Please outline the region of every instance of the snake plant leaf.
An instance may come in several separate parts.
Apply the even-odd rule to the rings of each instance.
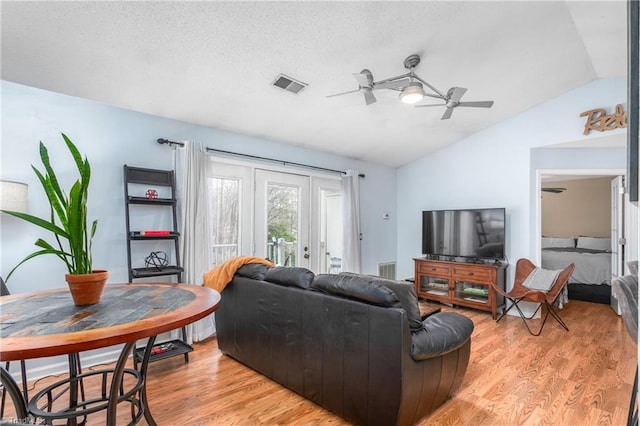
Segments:
[[[24,263],[29,260],[35,257],[42,255],[49,254],[53,254],[64,259],[65,253],[55,249],[45,249],[40,251],[34,252],[30,254],[17,264],[8,274],[5,281],[8,281],[10,277],[17,268]]]
[[[40,181],[49,202],[52,212],[51,222],[55,222],[53,212],[57,215],[62,227],[66,229],[67,223],[67,217],[65,212],[66,204],[66,200],[57,198],[60,194],[56,190],[52,181],[50,175],[44,175],[36,168],[32,166],[34,172]]]
[[[39,148],[41,160],[45,168],[46,173],[49,178],[51,182],[51,187],[57,196],[58,199],[64,204],[66,198],[59,185],[56,174],[50,164],[50,158],[46,147],[40,140]]]
[[[63,229],[50,222],[32,215],[25,213],[13,211],[5,210],[1,210],[2,212],[21,219],[47,230],[66,239],[69,239],[69,234]]]

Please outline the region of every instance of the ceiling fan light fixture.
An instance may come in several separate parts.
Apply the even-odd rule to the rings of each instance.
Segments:
[[[408,104],[414,104],[422,100],[425,95],[421,82],[410,82],[401,92],[399,96],[402,102]]]

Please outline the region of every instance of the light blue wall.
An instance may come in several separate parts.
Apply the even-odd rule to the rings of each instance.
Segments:
[[[205,143],[209,147],[341,170],[350,168],[366,174],[361,184],[363,268],[366,273],[377,273],[377,263],[395,260],[397,222],[394,214],[396,179],[394,169],[303,148],[122,109],[86,100],[3,81],[1,85],[2,115],[1,165],[0,179],[19,181],[29,183],[29,213],[47,217],[48,207],[30,164],[40,167],[37,142],[42,140],[49,149],[53,164],[63,182],[73,176],[73,166],[59,133],[66,133],[90,160],[93,172],[89,203],[90,217],[99,219],[98,232],[94,240],[94,266],[110,270],[110,283],[127,282],[124,205],[122,164],[163,169],[171,169],[171,149],[154,142],[160,137],[172,140],[192,140]],[[4,215],[0,217],[1,238],[0,243],[0,275],[5,276],[14,265],[34,249],[33,242],[44,235],[31,225]],[[30,261],[19,268],[7,283],[13,293],[64,287],[64,268],[57,259],[45,256]],[[391,213],[391,220],[382,220],[385,212]],[[304,143],[304,134],[299,137]]]
[[[510,263],[521,257],[535,258],[533,239],[535,235],[534,220],[535,168],[599,169],[626,168],[625,149],[536,149],[571,141],[595,139],[601,134],[583,136],[584,118],[579,116],[580,112],[604,106],[611,112],[617,103],[626,104],[626,80],[622,78],[610,78],[595,81],[475,134],[461,141],[398,169],[397,175],[398,229],[398,276],[413,276],[413,258],[421,255],[421,210],[433,209],[505,207],[507,213],[506,250]],[[613,130],[608,134],[621,133],[625,130]],[[535,153],[532,164],[532,152],[535,148]],[[513,271],[510,267],[510,279]]]

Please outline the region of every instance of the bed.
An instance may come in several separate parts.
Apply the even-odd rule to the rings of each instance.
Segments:
[[[570,238],[548,237],[542,237],[541,267],[556,270],[565,268],[569,263],[574,263],[576,266],[567,286],[569,299],[580,300],[609,304],[611,297],[611,238],[587,237]]]

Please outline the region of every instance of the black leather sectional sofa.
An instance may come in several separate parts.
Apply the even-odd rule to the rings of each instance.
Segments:
[[[354,424],[371,425],[411,425],[436,409],[460,387],[469,361],[471,335],[474,323],[465,316],[450,312],[438,313],[421,320],[415,290],[412,284],[363,275],[345,274],[316,276],[308,269],[279,267],[271,268],[253,264],[243,266],[222,292],[222,302],[216,314],[217,340],[222,352],[281,384]]]

